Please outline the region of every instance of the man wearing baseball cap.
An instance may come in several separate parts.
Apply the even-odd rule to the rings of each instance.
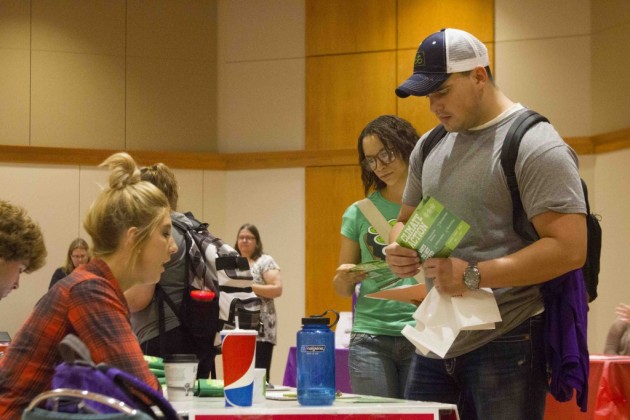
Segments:
[[[543,419],[547,387],[544,338],[544,304],[540,289],[541,284],[582,266],[586,255],[585,203],[579,177],[577,155],[562,139],[549,123],[540,123],[531,128],[522,139],[516,164],[516,175],[524,208],[540,239],[528,245],[514,230],[512,223],[512,200],[500,162],[501,149],[506,133],[517,116],[526,110],[505,96],[494,83],[490,71],[487,47],[472,34],[456,29],[444,29],[427,37],[419,46],[413,65],[413,74],[394,91],[400,97],[427,96],[431,110],[448,131],[427,156],[422,156],[421,144],[428,134],[424,135],[410,156],[409,173],[398,221],[392,231],[386,251],[387,261],[392,271],[401,278],[415,276],[422,268],[429,288],[434,288],[442,296],[471,296],[470,290],[486,288],[494,293],[502,319],[490,330],[460,331],[443,359],[433,353],[414,355],[404,397],[415,400],[436,401],[457,404],[462,419]],[[450,258],[431,258],[420,262],[417,251],[399,246],[394,240],[423,196],[432,196],[471,226]]]

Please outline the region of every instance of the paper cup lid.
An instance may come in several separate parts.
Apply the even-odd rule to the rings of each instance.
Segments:
[[[222,335],[258,335],[258,333],[256,330],[240,329],[225,329],[220,331],[221,336]]]
[[[194,354],[169,354],[164,357],[164,363],[198,363],[198,359],[196,355]]]

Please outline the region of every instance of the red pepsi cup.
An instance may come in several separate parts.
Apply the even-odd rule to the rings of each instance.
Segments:
[[[257,330],[232,329],[234,330],[221,330],[222,344],[222,352],[224,379],[224,387],[225,403],[227,407],[247,407],[252,405],[254,375],[255,371],[255,357]]]

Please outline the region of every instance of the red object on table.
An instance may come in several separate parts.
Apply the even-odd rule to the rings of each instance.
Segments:
[[[545,420],[630,420],[630,356],[591,355],[590,360],[588,407],[586,413],[581,412],[574,398],[570,401],[562,403],[555,400],[551,395],[547,395]]]

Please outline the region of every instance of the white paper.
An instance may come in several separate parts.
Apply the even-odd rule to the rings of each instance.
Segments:
[[[452,297],[440,294],[436,289],[432,288],[414,314],[416,321],[416,328],[406,326],[401,333],[414,344],[418,350],[425,354],[431,351],[441,357],[445,356],[461,330],[495,329],[495,322],[501,322],[498,306],[491,289],[482,289],[475,291],[470,291],[459,297]]]
[[[348,348],[350,342],[352,326],[353,321],[352,312],[339,312],[339,320],[336,326],[335,331],[335,348]]]

